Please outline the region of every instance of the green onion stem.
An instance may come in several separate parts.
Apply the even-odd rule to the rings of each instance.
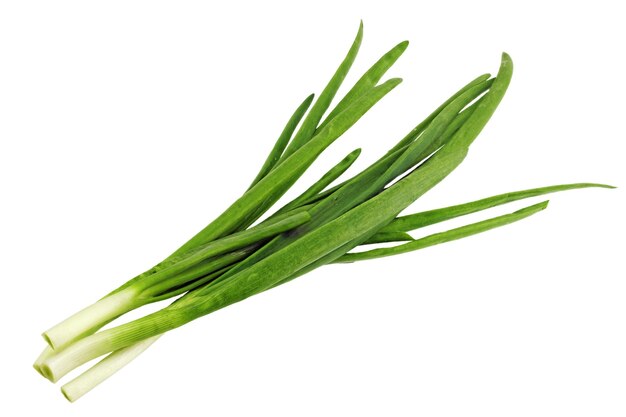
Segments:
[[[161,336],[155,336],[145,339],[138,343],[116,351],[107,356],[89,369],[71,381],[62,386],[61,390],[64,396],[71,402],[75,401],[125,366],[139,355],[155,342]]]

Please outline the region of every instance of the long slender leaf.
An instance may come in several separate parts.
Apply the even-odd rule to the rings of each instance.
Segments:
[[[404,232],[409,231],[480,211],[519,200],[551,193],[569,190],[594,187],[607,188],[615,188],[609,185],[590,183],[575,183],[537,188],[501,194],[467,203],[436,209],[399,217],[393,221],[388,225],[381,229],[380,233],[393,232]]]
[[[521,220],[546,208],[548,204],[548,200],[540,203],[530,206],[514,212],[479,222],[438,233],[400,245],[389,248],[379,248],[361,252],[345,254],[335,261],[337,263],[346,263],[396,255],[413,251],[474,235]]]

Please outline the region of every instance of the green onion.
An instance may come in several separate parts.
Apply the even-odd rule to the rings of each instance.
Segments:
[[[401,82],[399,78],[378,83],[407,47],[407,42],[399,43],[376,62],[323,119],[355,59],[363,37],[362,23],[355,39],[341,64],[314,104],[312,95],[304,100],[289,119],[251,185],[229,208],[162,262],[119,287],[98,301],[45,332],[44,337],[49,345],[35,362],[34,368],[53,383],[88,361],[108,355],[61,388],[67,400],[75,401],[138,356],[164,333],[217,310],[290,281],[319,267],[333,263],[346,263],[396,255],[467,237],[524,219],[546,208],[546,201],[506,214],[415,239],[407,232],[423,227],[519,200],[565,190],[609,186],[591,183],[567,184],[502,194],[468,203],[397,217],[403,210],[449,175],[465,159],[470,146],[495,112],[510,83],[513,67],[510,57],[504,53],[497,76],[482,75],[461,88],[378,159],[362,171],[331,187],[352,165],[362,152],[360,148],[349,154],[297,197],[258,222],[331,144]],[[103,330],[103,326],[139,306],[167,299],[174,300],[169,306],[146,316]],[[394,246],[358,251],[365,245],[400,242]]]

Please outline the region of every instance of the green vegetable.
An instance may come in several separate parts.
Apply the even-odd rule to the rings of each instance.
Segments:
[[[513,66],[509,56],[504,53],[497,76],[483,75],[464,86],[378,159],[362,171],[335,186],[330,186],[351,167],[362,151],[355,149],[295,199],[276,210],[262,221],[257,222],[301,176],[325,150],[401,81],[395,78],[378,84],[386,72],[406,49],[408,42],[399,43],[374,64],[323,119],[355,59],[362,40],[362,24],[348,54],[314,104],[312,95],[306,98],[290,118],[251,185],[228,209],[161,263],[132,279],[100,300],[45,332],[44,337],[49,345],[35,362],[34,368],[51,381],[56,381],[80,365],[104,355],[109,355],[61,388],[69,401],[76,400],[136,357],[166,332],[224,307],[283,284],[326,264],[353,262],[399,254],[466,237],[521,220],[546,208],[547,201],[506,214],[417,239],[409,235],[409,231],[518,200],[554,192],[581,188],[610,186],[587,183],[561,185],[508,193],[464,204],[397,217],[403,210],[449,175],[466,157],[469,147],[490,119],[504,96],[512,76]],[[139,306],[166,299],[175,299],[168,307],[124,324],[101,330],[104,325]],[[396,246],[359,251],[362,246],[402,241]]]
[[[186,269],[207,259],[257,242],[297,226],[292,219],[268,230],[264,228],[252,235],[228,235],[244,230],[273,205],[329,145],[354,124],[360,117],[399,83],[395,78],[376,87],[369,82],[373,76],[377,81],[404,50],[405,46],[395,48],[369,70],[364,77],[368,82],[360,80],[355,87],[360,94],[343,103],[344,109],[329,121],[325,127],[315,132],[289,156],[278,157],[312,100],[312,95],[302,103],[288,122],[252,186],[226,211],[157,266],[132,279],[108,296],[48,330],[42,334],[51,347],[59,349],[82,337],[91,334],[118,316],[148,303],[158,300],[172,288],[171,296],[178,295],[180,288],[190,289],[189,283],[205,283],[199,278],[226,266],[222,260],[209,260],[210,264],[191,270]],[[347,56],[303,123],[303,127],[320,118],[325,111],[353,61],[361,41],[362,26]],[[318,192],[349,166],[359,153],[350,155],[300,199],[306,199],[309,194]],[[297,200],[286,207],[289,209],[297,209],[301,203]],[[292,142],[305,137],[302,128]],[[305,214],[300,212],[298,220],[304,219]],[[198,253],[198,247],[210,246]]]

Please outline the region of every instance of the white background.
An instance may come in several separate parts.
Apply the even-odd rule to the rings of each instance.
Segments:
[[[367,165],[464,83],[486,71],[496,72],[501,51],[510,52],[517,67],[509,92],[462,167],[410,209],[414,211],[459,203],[507,191],[568,182],[595,181],[626,187],[624,157],[625,31],[620,2],[448,2],[220,2],[53,2],[5,1],[0,8],[0,137],[2,289],[2,366],[0,414],[64,416],[144,415],[375,416],[622,416],[626,414],[626,277],[623,258],[625,199],[623,189],[575,191],[554,195],[549,209],[522,222],[475,237],[403,256],[357,264],[324,267],[290,284],[208,316],[167,335],[133,363],[75,404],[66,402],[57,389],[29,368],[43,346],[40,332],[164,257],[226,208],[249,184],[291,111],[308,93],[320,91],[347,51],[362,17],[365,24],[364,45],[340,95],[383,53],[404,38],[412,44],[389,74],[406,80],[324,154],[288,197],[293,197],[350,150],[363,146],[364,152],[351,173]],[[528,201],[491,211],[493,215],[518,209]],[[484,218],[485,213],[449,223],[446,227]]]

